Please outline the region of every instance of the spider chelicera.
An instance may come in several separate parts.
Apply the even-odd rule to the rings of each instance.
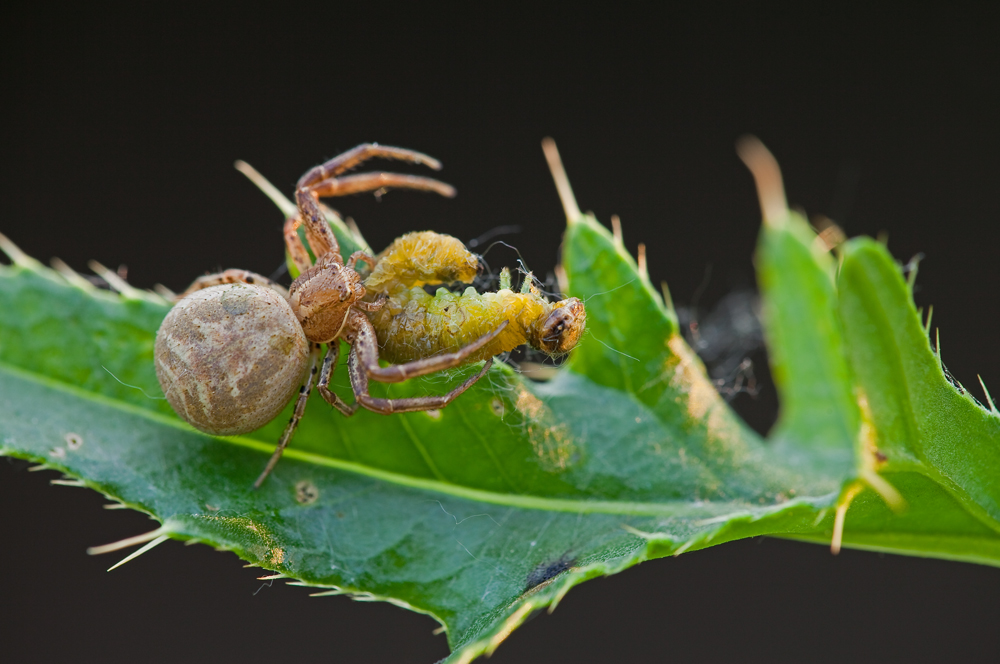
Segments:
[[[266,277],[244,270],[229,270],[199,278],[181,295],[160,326],[155,342],[155,367],[163,392],[176,413],[199,430],[216,435],[236,435],[254,430],[272,420],[297,395],[293,413],[270,460],[253,485],[257,489],[275,467],[301,419],[318,372],[318,390],[325,400],[348,417],[360,407],[383,414],[439,409],[449,404],[489,370],[493,357],[486,360],[481,370],[445,395],[389,399],[369,395],[369,380],[392,383],[458,366],[497,336],[506,322],[457,351],[382,368],[376,334],[365,312],[379,311],[385,301],[363,302],[366,291],[355,268],[360,259],[373,266],[376,259],[362,251],[354,252],[344,264],[337,241],[318,203],[319,198],[395,188],[431,191],[449,197],[455,194],[453,187],[430,178],[381,172],[342,175],[370,158],[397,159],[440,169],[440,162],[416,151],[365,143],[303,174],[295,189],[299,217],[286,223],[284,237],[286,249],[300,273],[287,291]],[[347,367],[356,403],[348,404],[328,388],[338,358],[340,339],[351,346]],[[307,239],[317,259],[314,264],[296,232],[299,224],[304,224]],[[319,369],[322,343],[328,347]]]

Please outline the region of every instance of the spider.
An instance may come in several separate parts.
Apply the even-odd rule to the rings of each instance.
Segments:
[[[392,383],[458,366],[500,334],[506,322],[457,351],[381,368],[376,334],[365,312],[376,312],[384,306],[384,297],[372,302],[361,300],[367,292],[355,267],[360,259],[373,266],[376,259],[362,251],[355,252],[344,263],[338,244],[318,203],[319,197],[401,188],[431,191],[449,197],[454,195],[454,188],[431,178],[388,173],[341,174],[366,160],[377,157],[409,161],[440,170],[440,162],[416,151],[364,143],[308,171],[298,180],[295,197],[299,216],[285,223],[284,241],[289,255],[300,273],[287,291],[267,278],[249,271],[231,269],[199,278],[181,295],[160,326],[155,343],[155,369],[164,394],[177,414],[197,429],[213,435],[232,435],[250,432],[272,420],[295,397],[294,410],[272,456],[253,486],[258,489],[279,461],[301,419],[318,372],[317,389],[325,400],[346,416],[353,415],[359,406],[383,414],[439,409],[449,404],[489,370],[493,357],[487,358],[481,370],[445,395],[389,399],[369,395],[369,380]],[[339,355],[341,339],[351,346],[347,367],[356,402],[350,405],[328,388]],[[295,229],[302,224],[316,260],[313,264]],[[318,371],[322,344],[328,347]]]

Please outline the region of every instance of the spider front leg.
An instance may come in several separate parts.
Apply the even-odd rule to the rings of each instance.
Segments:
[[[302,219],[306,225],[306,233],[314,255],[318,258],[325,255],[335,256],[338,261],[342,263],[339,244],[328,223],[325,215],[320,208],[317,195],[307,189],[299,188],[295,195],[298,208]],[[286,244],[289,239],[286,234]]]
[[[310,191],[321,197],[341,196],[397,188],[430,191],[448,198],[454,197],[457,193],[454,187],[432,178],[384,172],[373,172],[337,177],[332,177],[321,181],[309,187]]]
[[[348,363],[350,379],[357,402],[369,410],[383,414],[429,410],[443,408],[465,391],[488,371],[494,359],[490,357],[479,372],[445,395],[391,399],[371,397],[369,393],[369,377],[381,382],[391,383],[457,366],[491,340],[507,325],[506,320],[497,328],[456,352],[383,368],[378,365],[378,347],[375,332],[367,318],[359,313],[354,315],[349,323],[353,346]]]
[[[424,165],[436,170],[440,170],[442,166],[438,160],[419,152],[402,148],[380,145],[376,143],[364,143],[349,150],[306,172],[299,180],[298,187],[305,187],[352,169],[363,162],[375,158],[394,159]]]
[[[286,219],[283,231],[284,241],[289,255],[300,274],[312,266],[312,262],[307,251],[298,234],[298,229],[301,224],[301,219],[297,217],[290,217]]]
[[[379,172],[337,177],[342,173],[369,159],[377,157],[407,161],[428,166],[437,170],[441,168],[440,162],[422,153],[404,149],[374,144],[362,144],[306,172],[297,183],[296,202],[303,220],[311,232],[310,241],[314,255],[318,256],[333,251],[339,256],[339,246],[318,204],[319,197],[345,195],[394,188],[401,188],[432,191],[447,197],[453,197],[455,193],[454,187],[430,178]]]
[[[284,450],[288,445],[304,413],[317,372],[317,361],[320,348],[320,344],[314,344],[309,360],[309,367],[304,384],[300,388],[291,417],[283,432],[276,448],[263,471],[253,484],[254,489],[259,488],[274,468],[280,459]]]
[[[347,262],[347,267],[355,271],[358,260],[362,260],[367,263],[370,269],[374,268],[376,263],[376,259],[368,253],[363,251],[355,251],[349,258]]]

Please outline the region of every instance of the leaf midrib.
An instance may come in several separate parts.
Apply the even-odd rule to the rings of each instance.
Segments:
[[[616,514],[632,516],[695,517],[716,519],[727,514],[724,509],[712,514],[706,513],[704,506],[685,501],[667,501],[660,503],[625,501],[598,501],[544,497],[531,495],[506,494],[452,484],[436,480],[420,478],[375,468],[353,462],[290,448],[284,451],[284,457],[319,466],[331,468],[369,477],[396,485],[478,502],[533,510],[582,514]],[[0,362],[0,375],[5,374],[96,403],[182,431],[208,437],[176,419],[130,404],[112,399],[101,394],[88,392],[77,387]],[[760,516],[800,505],[816,506],[829,500],[830,496],[806,496],[759,508],[744,504],[718,503],[719,507],[732,506],[733,510],[743,513],[751,512]],[[273,445],[243,436],[210,437],[219,442],[260,452],[264,456],[270,456],[274,449]],[[0,455],[10,452],[4,446],[0,445]],[[170,515],[158,515],[163,519]]]

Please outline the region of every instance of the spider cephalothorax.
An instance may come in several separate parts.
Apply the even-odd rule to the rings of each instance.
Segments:
[[[377,157],[404,160],[440,169],[438,161],[414,151],[365,143],[309,171],[300,179],[296,191],[298,214],[285,224],[285,247],[300,274],[288,292],[265,277],[239,269],[198,278],[178,299],[157,333],[155,356],[157,375],[167,399],[179,416],[202,431],[220,436],[250,432],[274,418],[299,391],[293,413],[273,455],[253,486],[258,487],[274,468],[303,414],[308,396],[319,372],[318,389],[325,400],[349,417],[359,405],[382,414],[443,408],[488,371],[493,358],[489,357],[479,372],[445,395],[390,399],[369,396],[369,380],[392,383],[456,366],[466,361],[501,332],[506,322],[459,350],[381,368],[376,334],[366,314],[383,308],[384,300],[364,302],[365,289],[355,268],[360,259],[374,266],[376,259],[363,252],[354,252],[345,264],[336,239],[317,201],[321,197],[398,188],[420,189],[453,197],[453,187],[429,178],[388,173],[342,174],[365,160]],[[328,388],[339,354],[339,339],[352,346],[348,364],[355,403],[349,405]],[[298,236],[298,226],[303,226],[316,259],[314,264]],[[327,344],[327,351],[319,369],[320,344]]]
[[[315,343],[328,343],[338,337],[348,318],[351,309],[367,293],[353,264],[345,265],[329,259],[330,254],[326,254],[316,265],[305,270],[290,286],[289,304],[302,326],[306,338]],[[368,305],[369,311],[374,307]]]

